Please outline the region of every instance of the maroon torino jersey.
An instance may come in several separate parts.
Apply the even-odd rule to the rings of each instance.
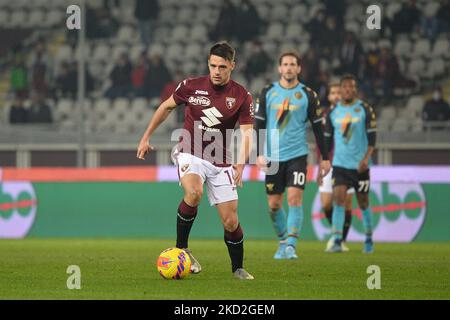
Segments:
[[[229,166],[232,162],[231,154],[229,147],[231,140],[231,136],[238,122],[240,125],[253,124],[254,118],[252,96],[244,87],[231,80],[224,86],[217,86],[212,83],[209,76],[203,76],[182,81],[175,90],[173,94],[174,99],[177,104],[185,104],[185,116],[184,129],[189,132],[189,136],[184,135],[180,139],[178,150],[181,152],[189,153],[206,160],[218,166]]]

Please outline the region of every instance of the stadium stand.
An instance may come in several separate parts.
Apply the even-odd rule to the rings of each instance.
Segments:
[[[447,100],[450,94],[450,30],[444,26],[429,37],[425,23],[417,22],[411,32],[394,32],[394,20],[409,1],[378,1],[382,6],[383,30],[369,30],[366,26],[366,7],[371,1],[337,1],[345,14],[341,16],[327,9],[322,1],[284,1],[251,0],[262,23],[258,26],[260,34],[242,42],[238,30],[227,39],[237,47],[237,68],[232,76],[243,84],[256,96],[265,84],[277,78],[276,66],[278,54],[283,50],[296,49],[303,57],[311,46],[319,53],[319,72],[311,82],[311,86],[318,92],[321,72],[333,80],[346,71],[340,56],[340,46],[345,32],[351,31],[363,50],[361,56],[357,57],[357,75],[364,85],[361,89],[365,98],[375,106],[380,117],[380,127],[393,132],[421,132],[425,127],[421,125],[421,108],[436,85],[440,85]],[[85,127],[88,132],[141,133],[149,118],[149,114],[159,103],[159,92],[152,91],[149,97],[136,96],[132,90],[129,95],[112,100],[104,97],[111,84],[109,76],[119,55],[126,52],[133,67],[144,51],[147,58],[147,74],[152,74],[151,58],[160,55],[172,78],[177,70],[187,77],[207,73],[206,53],[209,46],[219,39],[210,38],[211,30],[217,27],[222,9],[220,2],[207,0],[183,1],[158,1],[159,12],[153,27],[151,43],[147,46],[141,41],[137,19],[134,15],[134,1],[121,0],[118,8],[105,6],[106,0],[89,1],[89,15],[98,18],[97,24],[88,25],[86,46],[84,50],[89,75],[93,77],[93,90],[89,91],[85,108]],[[21,57],[25,58],[28,76],[25,105],[29,105],[32,85],[33,66],[29,64],[38,40],[44,39],[46,53],[50,57],[45,75],[48,85],[47,98],[53,111],[56,130],[77,130],[76,96],[62,96],[57,89],[57,80],[63,64],[76,61],[80,51],[77,47],[76,33],[65,29],[66,7],[74,1],[38,0],[0,1],[0,33],[24,38],[18,46],[7,42],[0,45],[0,120],[2,127],[9,127],[8,112],[16,93],[11,82],[15,59]],[[244,74],[244,68],[250,56],[251,42],[258,40],[271,60],[270,67],[255,78],[247,79]],[[383,73],[379,73],[381,52],[384,47],[393,52],[392,58],[398,65],[398,71],[391,83],[392,97],[386,91]],[[439,11],[445,10],[437,0],[427,1],[416,1],[424,20],[438,18]],[[331,51],[324,50],[320,32],[335,35],[337,41]],[[179,126],[179,119],[173,118],[160,131],[162,135]],[[237,14],[241,13],[241,0],[231,1]],[[102,23],[107,23],[114,32],[101,32]],[[325,14],[322,21],[315,19],[321,13]],[[162,88],[170,79],[156,85]],[[144,83],[154,83],[150,76]]]

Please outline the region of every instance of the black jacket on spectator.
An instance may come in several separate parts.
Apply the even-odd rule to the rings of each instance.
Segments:
[[[138,20],[145,20],[156,19],[158,15],[159,11],[159,5],[157,0],[136,0],[136,4],[135,8],[134,15]]]
[[[444,1],[441,5],[436,14],[436,18],[442,23],[448,26],[450,25],[450,1]]]
[[[236,32],[236,36],[241,42],[248,41],[257,37],[258,37],[262,30],[263,22],[259,16],[255,6],[249,1],[243,0],[241,5],[237,11],[238,15],[236,20],[238,21],[239,25],[239,32]]]
[[[18,106],[12,105],[10,110],[9,117],[9,122],[12,124],[27,123],[28,121],[28,110],[26,109],[22,106]]]
[[[131,83],[131,76],[132,68],[131,64],[128,60],[124,65],[119,65],[117,64],[113,69],[110,76],[112,83],[112,87],[129,86]]]
[[[403,33],[412,33],[414,26],[420,23],[421,13],[419,9],[415,6],[410,5],[406,4],[393,16],[392,27],[394,34]]]
[[[162,59],[158,56],[150,57],[149,63],[149,67],[144,79],[144,86],[147,98],[159,97],[161,92],[166,84],[171,81],[172,77],[167,67]]]
[[[237,27],[239,27],[238,22],[236,18],[238,16],[238,12],[234,5],[229,0],[225,0],[219,14],[218,20],[216,25],[209,35],[211,40],[215,42],[222,40],[226,40],[229,41],[236,36]]]
[[[443,99],[442,98],[438,100],[435,100],[431,99],[427,101],[423,109],[422,114],[422,119],[425,121],[448,121],[450,118],[450,107],[448,103]]]
[[[51,110],[49,106],[43,102],[40,103],[35,105],[31,106],[29,110],[29,122],[32,123],[52,123],[53,119]]]

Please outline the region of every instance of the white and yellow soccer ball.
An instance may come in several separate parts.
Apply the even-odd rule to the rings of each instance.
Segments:
[[[159,273],[163,278],[168,279],[174,279],[176,280],[185,278],[190,272],[191,261],[187,253],[183,249],[175,248],[169,248],[163,251],[162,251],[157,260],[157,269]]]

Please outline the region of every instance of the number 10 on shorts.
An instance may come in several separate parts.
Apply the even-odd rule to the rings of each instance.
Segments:
[[[301,172],[293,171],[294,179],[293,184],[296,185],[300,185],[300,186],[304,185],[305,181],[305,173]]]

